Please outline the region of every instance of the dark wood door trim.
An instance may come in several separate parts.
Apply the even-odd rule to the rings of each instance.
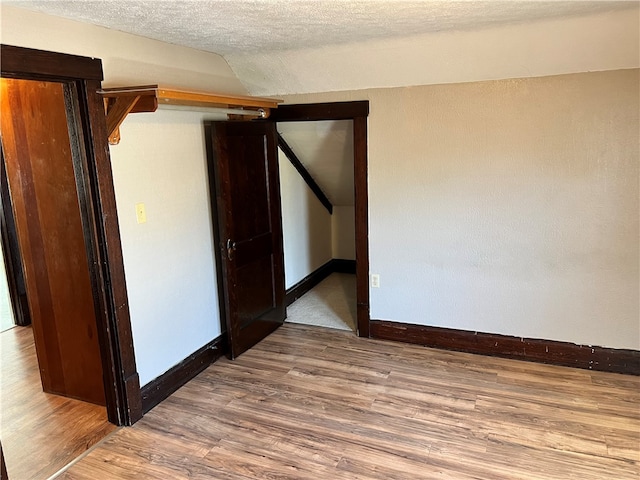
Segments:
[[[78,130],[82,134],[80,147],[84,154],[78,178],[78,195],[82,208],[87,248],[90,255],[90,268],[97,313],[97,327],[103,367],[108,419],[118,425],[130,425],[142,417],[140,386],[135,361],[114,190],[107,140],[105,117],[102,101],[96,92],[101,87],[102,73],[101,60],[52,52],[2,45],[0,49],[1,76],[30,80],[60,81],[66,84],[68,90],[75,93]]]
[[[30,79],[38,79],[50,81],[62,81],[69,80],[74,81],[79,79],[103,81],[102,63],[100,59],[91,58],[14,46],[2,44],[0,50],[0,69],[2,77]]]
[[[369,113],[369,100],[361,101],[337,102],[309,104],[299,104],[281,105],[276,109],[271,110],[269,120],[277,122],[289,122],[333,120],[352,120],[358,117],[367,117]]]
[[[290,122],[336,120],[353,120],[354,150],[354,172],[355,218],[356,256],[357,321],[358,336],[369,337],[370,333],[369,273],[368,231],[368,197],[367,174],[368,169],[367,120],[369,109],[369,101],[360,101],[310,104],[302,104],[282,105],[272,111],[268,121],[281,122]]]

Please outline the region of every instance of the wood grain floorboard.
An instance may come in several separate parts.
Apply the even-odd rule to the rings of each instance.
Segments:
[[[0,435],[10,480],[47,479],[117,428],[107,421],[106,408],[57,395],[46,394],[42,390],[31,327],[15,327],[0,334],[1,349],[0,388]]]
[[[222,358],[151,411],[137,425],[117,431],[59,477],[70,480],[105,478],[138,479],[363,479],[477,479],[506,480],[594,479],[637,480],[640,476],[640,383],[632,377],[430,349],[417,346],[359,338],[350,333],[287,323],[276,332],[233,362]]]

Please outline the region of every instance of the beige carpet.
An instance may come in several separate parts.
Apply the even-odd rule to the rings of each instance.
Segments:
[[[356,327],[356,276],[352,274],[333,273],[287,308],[287,322],[320,326],[337,329],[355,331]]]

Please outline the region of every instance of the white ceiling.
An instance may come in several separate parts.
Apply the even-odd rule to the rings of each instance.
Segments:
[[[223,55],[290,50],[351,43],[374,39],[395,38],[442,31],[480,29],[491,26],[534,21],[538,19],[580,15],[637,6],[637,1],[546,1],[512,0],[508,1],[358,0],[85,0],[2,0],[3,3],[97,25],[179,45],[186,46]]]
[[[277,129],[323,192],[334,206],[354,206],[353,126],[351,120],[346,121],[288,122],[278,124]]]

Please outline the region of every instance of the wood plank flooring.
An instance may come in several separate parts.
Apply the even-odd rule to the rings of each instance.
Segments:
[[[15,327],[0,334],[1,349],[0,404],[0,437],[10,480],[47,479],[118,427],[107,422],[106,408],[64,397],[47,394],[42,391],[32,331],[30,327]]]
[[[221,359],[158,406],[133,427],[120,429],[59,477],[66,479],[293,479],[525,479],[638,480],[640,473],[640,378],[429,349],[411,345],[361,339],[348,332],[287,323],[276,332],[233,362]]]

